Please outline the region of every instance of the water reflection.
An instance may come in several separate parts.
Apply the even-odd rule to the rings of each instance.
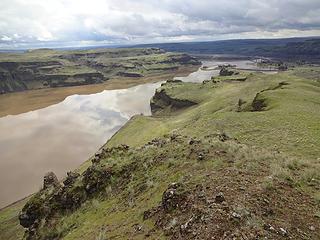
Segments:
[[[107,90],[100,93],[88,95],[73,95],[68,97],[61,103],[42,109],[18,115],[0,118],[0,208],[37,190],[41,187],[42,177],[47,171],[54,171],[59,177],[63,177],[67,171],[75,168],[88,158],[134,115],[142,113],[146,115],[151,114],[149,103],[152,96],[161,83],[145,84],[132,88],[120,90]],[[248,66],[252,67],[252,61],[236,61],[221,62],[213,61],[204,61],[202,66],[207,66],[206,70],[200,69],[186,77],[176,77],[188,82],[201,82],[219,74],[215,67],[221,64],[235,64],[241,68]]]
[[[233,60],[231,59],[227,61],[222,61],[210,60],[202,61],[202,67],[198,69],[199,70],[190,74],[186,77],[175,77],[175,79],[180,80],[187,82],[201,82],[204,80],[210,80],[212,76],[218,76],[220,71],[219,66],[220,65],[225,65],[229,64],[235,66],[235,68],[244,70],[253,71],[257,71],[270,74],[275,73],[277,73],[277,71],[270,71],[270,69],[266,68],[262,68],[258,66],[257,65],[254,61],[246,60]]]
[[[78,166],[91,155],[122,126],[134,115],[142,113],[146,115],[150,114],[149,102],[156,88],[160,86],[160,82],[155,84],[146,84],[123,90],[112,90],[90,95],[75,95],[67,97],[63,102],[46,108],[14,116],[0,117],[0,150],[1,154],[0,163],[1,172],[0,177],[0,206],[6,205],[39,189],[44,172],[53,171],[60,177],[64,176],[67,170],[71,170]]]

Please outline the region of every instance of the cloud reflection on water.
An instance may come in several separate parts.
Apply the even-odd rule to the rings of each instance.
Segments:
[[[54,171],[60,178],[65,176],[66,171],[74,169],[86,160],[135,114],[151,115],[149,104],[155,90],[161,83],[145,84],[127,89],[115,90],[106,90],[100,93],[88,95],[73,95],[68,97],[61,103],[38,110],[22,114],[0,118],[0,208],[39,189],[42,182],[43,175],[48,171]],[[178,77],[184,81],[202,82],[218,74],[218,70],[204,71],[200,69],[186,77]],[[204,62],[204,65],[211,67],[217,66],[221,62]],[[239,60],[236,64],[241,67],[245,62]]]

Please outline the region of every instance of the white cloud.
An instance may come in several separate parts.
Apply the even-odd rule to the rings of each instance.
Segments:
[[[6,42],[7,41],[12,41],[12,38],[11,38],[7,36],[3,36],[1,39],[1,40]]]
[[[311,34],[320,35],[320,0],[270,0],[266,1],[254,0],[226,0],[222,1],[212,0],[121,0],[38,0],[0,0],[0,47],[41,45],[51,44],[60,45],[89,43],[113,43],[117,44],[130,43],[177,41],[207,40],[250,36],[255,37],[279,37],[302,36]]]

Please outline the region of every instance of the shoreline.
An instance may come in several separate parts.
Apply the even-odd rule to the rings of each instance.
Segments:
[[[116,78],[106,81],[105,83],[68,87],[51,88],[35,90],[29,90],[21,92],[9,93],[0,95],[0,117],[4,117],[10,115],[16,115],[43,108],[63,101],[67,97],[71,95],[77,94],[81,95],[92,94],[108,90],[123,89],[139,85],[141,84],[157,82],[178,76],[185,76],[197,70],[201,65],[189,65],[180,67],[176,70],[167,71],[153,74],[152,75],[140,78]]]
[[[121,89],[128,88],[143,84],[157,82],[162,81],[175,76],[187,76],[191,72],[196,71],[200,66],[190,66],[188,67],[183,67],[175,71],[168,72],[159,74],[152,76],[146,77],[142,79],[130,79],[126,80],[116,79],[109,82],[109,84],[99,84],[86,86],[76,87],[72,87],[56,89],[45,89],[50,91],[40,91],[41,93],[39,96],[39,91],[35,90],[28,91],[12,95],[18,95],[18,97],[27,98],[27,100],[40,99],[48,100],[44,104],[52,105],[60,102],[68,96],[75,94],[92,94],[103,91],[107,89]],[[0,211],[1,211],[12,205],[18,204],[25,199],[34,193],[31,192],[26,196],[20,199],[18,199],[8,204],[1,206]],[[37,105],[25,106],[34,108],[29,111],[35,110],[41,108],[41,102]],[[43,94],[47,92],[56,94],[57,92],[62,91],[60,95],[53,95],[51,99],[50,96]],[[19,104],[14,98],[12,101],[13,105]],[[1,101],[0,108],[3,103]],[[3,114],[3,112],[0,113]]]

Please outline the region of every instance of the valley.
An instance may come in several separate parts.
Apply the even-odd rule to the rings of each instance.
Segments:
[[[319,170],[320,120],[318,95],[320,86],[317,77],[320,68],[313,66],[295,66],[286,71],[272,74],[250,71],[232,70],[242,76],[215,76],[192,82],[189,77],[168,81],[160,85],[151,101],[152,116],[135,115],[93,156],[59,183],[54,181],[30,198],[19,215],[22,203],[18,203],[0,211],[1,225],[6,226],[1,232],[8,240],[24,233],[18,225],[18,213],[21,223],[28,229],[26,233],[30,239],[94,239],[98,238],[139,239],[149,238],[154,239],[205,239],[212,235],[220,239],[223,233],[227,237],[252,237],[278,239],[288,238],[299,239],[318,239],[319,217],[319,185],[320,181]]]

